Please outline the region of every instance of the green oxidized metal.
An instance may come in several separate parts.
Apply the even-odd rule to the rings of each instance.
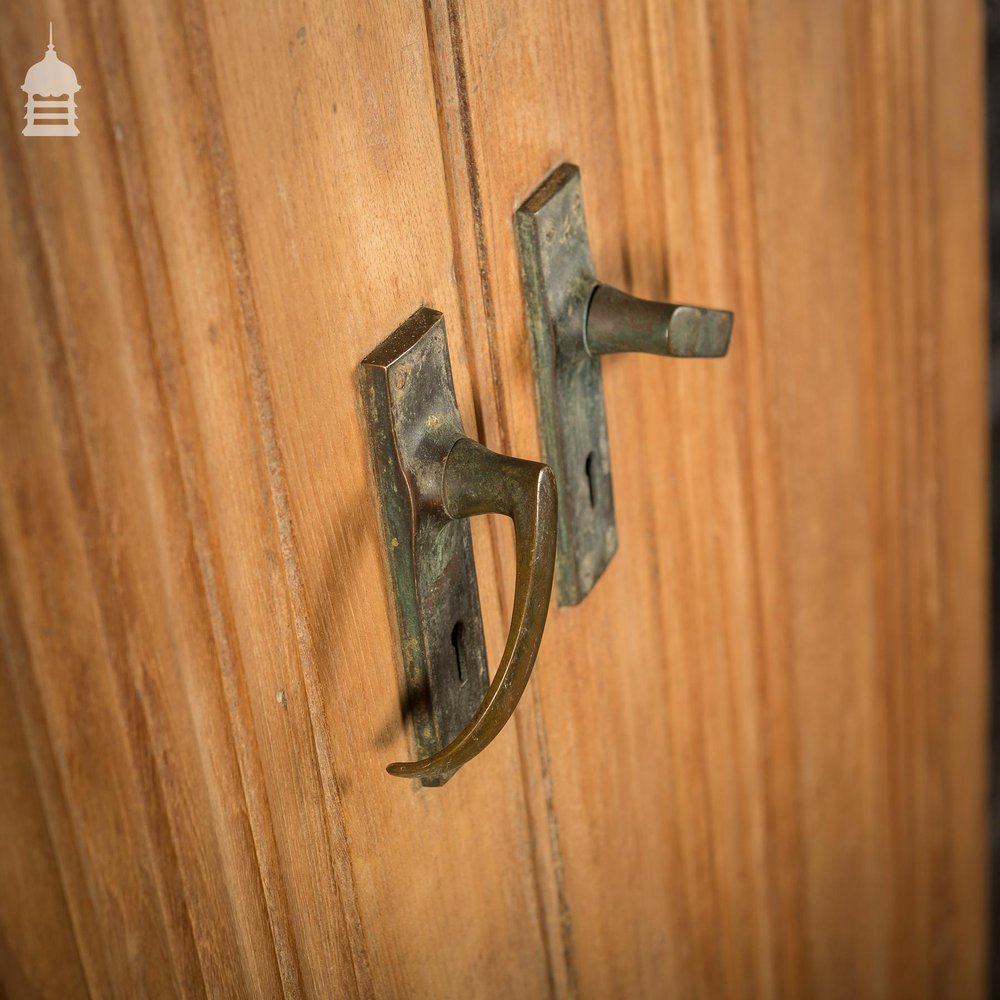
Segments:
[[[588,304],[597,284],[586,230],[579,170],[569,163],[558,167],[516,212],[516,230],[520,249],[526,313],[534,360],[540,425],[544,459],[555,470],[560,498],[557,564],[559,604],[576,605],[588,594],[616,552],[617,544],[605,407],[600,360],[588,353],[582,333]]]
[[[584,213],[579,169],[570,163],[557,167],[515,214],[527,318],[534,361],[543,455],[556,472],[560,496],[557,563],[560,604],[576,605],[589,593],[615,553],[617,544],[600,355],[632,351],[681,358],[724,356],[729,346],[733,318],[730,312],[685,305],[645,301],[599,283],[595,277]]]

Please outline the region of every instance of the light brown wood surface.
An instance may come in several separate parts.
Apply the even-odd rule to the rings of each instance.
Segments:
[[[985,365],[981,29],[978,3],[515,2],[92,3],[0,7],[0,162],[0,781],[0,977],[9,996],[757,997],[975,997],[985,990]],[[383,566],[356,375],[359,360],[422,302],[444,311],[465,429],[499,451],[539,458],[537,414],[512,221],[514,207],[562,160],[579,163],[598,276],[633,293],[734,309],[734,347],[721,363],[617,355],[603,360],[620,547],[607,573],[580,607],[552,609],[534,677],[508,731],[442,789],[420,789],[382,770],[409,753],[391,594]],[[23,72],[42,55],[51,15],[58,54],[78,72],[79,138],[22,138]],[[491,663],[498,661],[514,586],[508,523],[478,518],[473,530]]]

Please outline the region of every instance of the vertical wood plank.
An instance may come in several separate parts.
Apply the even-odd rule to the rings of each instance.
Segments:
[[[408,754],[393,611],[381,557],[356,376],[358,361],[423,301],[446,311],[460,401],[470,432],[475,427],[457,298],[423,8],[403,3],[371,10],[290,3],[236,11],[190,2],[124,5],[107,0],[55,11],[67,37],[59,50],[86,83],[79,140],[67,145],[16,145],[17,94],[9,96],[3,229],[4,295],[12,304],[10,359],[2,384],[4,540],[11,553],[9,579],[31,656],[18,666],[39,689],[39,707],[20,707],[35,756],[51,752],[54,790],[79,849],[83,886],[64,877],[87,980],[98,995],[142,995],[477,996],[545,993],[549,980],[516,739],[505,735],[479,774],[463,772],[443,790],[422,790],[384,774],[385,762]],[[4,76],[32,47],[41,13],[5,11]],[[488,547],[479,562],[484,581],[495,576]]]
[[[732,352],[722,365],[615,356],[603,360],[621,549],[586,605],[553,614],[535,678],[537,706],[538,764],[527,786],[549,789],[535,813],[537,843],[547,842],[558,890],[546,899],[550,924],[563,930],[566,992],[652,994],[668,986],[695,995],[962,995],[982,990],[985,605],[982,173],[979,14],[971,5],[888,5],[605,4],[590,15],[560,3],[485,8],[456,2],[429,5],[441,65],[461,66],[442,102],[464,259],[477,265],[465,309],[483,325],[474,372],[482,392],[501,382],[504,401],[483,409],[487,438],[530,454],[537,441],[511,212],[551,166],[565,159],[580,164],[598,276],[642,295],[731,307],[738,313]]]

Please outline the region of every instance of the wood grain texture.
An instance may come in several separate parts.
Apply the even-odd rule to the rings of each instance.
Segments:
[[[985,347],[980,12],[974,0],[747,4],[746,0],[466,3],[461,0],[380,3],[61,2],[48,10],[0,7],[0,309],[0,776],[6,792],[0,815],[0,978],[9,996],[840,997],[983,995],[985,936]],[[533,680],[509,730],[442,789],[419,789],[382,771],[409,753],[391,595],[382,561],[356,377],[358,360],[422,303],[444,310],[464,425],[497,451],[538,458],[539,435],[512,220],[515,206],[561,160],[579,163],[598,275],[634,293],[735,309],[734,347],[724,363],[618,356],[603,359],[620,550],[582,606],[552,611]],[[51,15],[59,51],[81,80],[78,139],[24,140],[22,73],[41,53]],[[513,549],[506,521],[477,518],[473,530],[491,663],[500,655],[513,588]]]
[[[974,4],[602,4],[586,14],[570,3],[479,5],[440,3],[436,49],[458,67],[449,146],[465,241],[479,270],[464,288],[482,330],[475,367],[482,393],[503,387],[484,411],[487,440],[534,456],[538,441],[511,212],[548,170],[565,159],[580,164],[598,276],[638,294],[735,309],[734,349],[724,364],[616,356],[603,359],[621,549],[586,604],[553,614],[537,669],[536,731],[547,811],[536,810],[536,841],[550,844],[565,965],[561,981],[584,995],[966,996],[983,991],[985,742],[984,276],[979,8]]]
[[[214,8],[195,3],[96,5],[55,11],[66,37],[61,52],[88,86],[79,141],[58,145],[21,143],[16,87],[4,98],[3,301],[10,314],[3,379],[2,537],[8,555],[12,634],[25,634],[26,656],[5,657],[56,850],[89,989],[94,995],[468,996],[549,988],[515,736],[498,741],[487,773],[428,794],[385,775],[384,764],[408,754],[391,605],[381,562],[356,377],[359,359],[424,300],[447,312],[462,409],[474,427],[451,264],[445,193],[422,7]],[[7,79],[46,36],[40,12],[5,7],[2,57]],[[42,956],[30,952],[9,968],[37,969]]]

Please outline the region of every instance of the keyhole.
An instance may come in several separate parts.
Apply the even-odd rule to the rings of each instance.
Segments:
[[[462,659],[461,646],[464,627],[462,621],[457,621],[454,626],[451,635],[451,643],[454,650],[457,673],[460,684],[464,684],[465,680],[464,669]]]
[[[592,508],[596,505],[596,496],[595,471],[594,465],[595,459],[595,454],[592,450],[588,455],[585,462],[585,471],[588,483],[590,503]]]

